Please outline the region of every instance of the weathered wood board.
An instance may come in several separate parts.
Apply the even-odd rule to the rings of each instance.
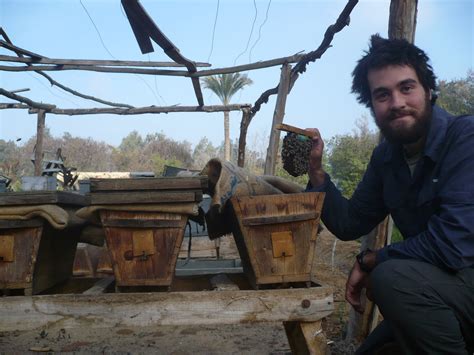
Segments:
[[[332,289],[327,287],[315,287],[313,288],[270,290],[211,291],[158,293],[125,293],[85,295],[50,295],[27,297],[8,297],[0,298],[0,308],[2,312],[0,319],[0,331],[43,329],[53,325],[64,328],[88,327],[95,328],[113,328],[118,325],[134,327],[168,325],[228,324],[247,322],[282,321],[299,321],[310,322],[317,321],[332,313],[333,309]]]
[[[6,206],[25,205],[38,205],[47,204],[70,205],[84,206],[84,205],[88,204],[88,197],[76,193],[60,191],[25,191],[23,192],[9,192],[0,194],[0,205]]]
[[[171,191],[167,190],[161,191],[153,191],[149,190],[147,191],[113,191],[95,192],[90,194],[90,203],[94,205],[111,204],[132,204],[136,203],[140,204],[145,203],[174,203],[197,202],[202,200],[203,195],[201,190],[182,190]]]
[[[90,188],[91,192],[108,191],[120,191],[143,190],[188,190],[186,189],[194,190],[207,188],[208,181],[206,176],[199,176],[195,177],[171,177],[149,178],[112,179],[90,179]]]

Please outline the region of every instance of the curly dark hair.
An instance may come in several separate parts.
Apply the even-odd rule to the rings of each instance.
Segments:
[[[368,74],[369,70],[382,68],[389,65],[408,65],[414,69],[422,85],[426,91],[432,91],[432,98],[431,103],[434,104],[437,97],[435,93],[436,89],[436,77],[429,62],[429,58],[423,50],[403,39],[385,39],[376,34],[371,36],[369,50],[365,54],[358,62],[352,74],[353,78],[352,88],[352,92],[356,94],[358,102],[363,104],[370,108],[372,107],[370,87],[368,81]]]

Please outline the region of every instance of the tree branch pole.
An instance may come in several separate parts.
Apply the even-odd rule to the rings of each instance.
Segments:
[[[38,61],[30,60],[21,62],[30,64],[28,66],[0,66],[0,70],[7,71],[21,72],[28,71],[53,71],[78,70],[113,73],[125,73],[153,75],[173,76],[197,78],[200,77],[241,72],[265,68],[281,65],[285,63],[292,63],[297,62],[302,59],[305,55],[294,55],[292,56],[279,58],[242,65],[224,68],[218,68],[214,69],[197,71],[192,73],[182,70],[166,70],[154,69],[110,67],[94,65],[62,64],[63,65],[37,65]],[[0,56],[0,61],[6,61],[1,58],[16,58],[7,56]],[[7,61],[15,61],[10,59]],[[67,61],[65,60],[57,60],[60,61]],[[43,60],[38,63],[43,63]]]
[[[291,65],[285,64],[281,67],[281,72],[279,88],[273,116],[272,128],[270,132],[270,137],[267,152],[264,170],[265,175],[275,175],[275,169],[278,152],[278,148],[280,139],[280,131],[275,129],[275,126],[282,123],[285,113],[286,101],[289,89],[291,70]]]
[[[48,80],[52,86],[55,85],[64,90],[76,96],[86,99],[94,101],[107,105],[117,107],[125,107],[132,108],[133,106],[125,104],[117,103],[112,102],[104,100],[88,95],[83,94],[61,84],[53,79],[48,75],[40,71],[36,71],[36,73],[40,74]],[[5,44],[9,46],[8,50],[9,49],[13,51],[18,55],[18,59],[31,59],[29,58],[24,58],[22,51],[29,53],[24,50],[14,46],[8,36],[2,28],[0,28],[0,34],[5,38],[6,42],[0,40],[0,46],[5,47]],[[29,66],[31,64],[26,64]]]
[[[15,94],[3,89],[4,88],[0,88],[0,95],[2,95],[11,99],[17,101],[24,103],[31,107],[42,110],[50,110],[55,108],[56,106],[54,105],[39,103],[22,96]]]
[[[340,31],[346,26],[348,26],[350,21],[349,17],[351,12],[358,2],[358,0],[349,0],[348,2],[339,16],[335,24],[329,26],[326,31],[322,42],[316,50],[307,54],[297,63],[293,69],[289,89],[290,92],[298,77],[298,73],[306,71],[306,66],[310,61],[314,61],[322,56],[326,50],[330,47],[331,42],[335,34]],[[270,96],[278,93],[278,85],[276,87],[268,90],[261,94],[253,106],[250,115],[241,121],[241,131],[243,127],[246,133],[249,127],[248,126],[255,115],[260,109],[262,104],[268,102]],[[245,147],[243,147],[243,152],[245,152]],[[243,157],[243,165],[245,157]]]
[[[195,106],[160,106],[162,107],[155,106],[141,107],[129,109],[125,108],[100,108],[78,109],[58,109],[60,108],[49,109],[47,112],[51,114],[66,115],[72,116],[77,115],[102,114],[133,115],[152,113],[158,114],[161,113],[186,112],[213,112],[236,111],[241,110],[246,108],[250,108],[250,104],[234,104],[230,105]],[[39,111],[36,109],[30,109],[29,113],[33,114]]]
[[[46,115],[44,110],[39,110],[37,117],[37,130],[35,150],[35,161],[34,163],[35,169],[34,176],[41,176],[42,171],[43,149],[43,142],[45,123],[45,117]]]
[[[143,61],[117,60],[101,60],[79,59],[56,59],[43,57],[39,59],[24,57],[17,57],[4,55],[0,55],[0,61],[21,63],[38,64],[67,65],[96,66],[112,66],[125,67],[129,66],[138,67],[185,67],[185,65],[174,62],[165,62]],[[195,63],[197,67],[209,67],[212,65],[208,63]],[[0,46],[2,46],[1,42]]]

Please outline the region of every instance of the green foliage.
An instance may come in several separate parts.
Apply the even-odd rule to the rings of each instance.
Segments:
[[[354,130],[352,134],[337,135],[332,138],[327,145],[329,149],[328,154],[328,166],[330,175],[345,197],[350,197],[364,174],[372,152],[378,141],[378,134],[369,130],[367,117],[363,117],[356,122],[357,130]]]
[[[394,243],[403,241],[403,237],[401,233],[398,228],[397,228],[395,224],[393,225],[392,236],[391,243]]]
[[[439,96],[437,102],[438,105],[454,115],[470,114],[474,114],[474,70],[469,70],[466,77],[458,80],[448,81],[441,80],[438,84],[439,90]]]

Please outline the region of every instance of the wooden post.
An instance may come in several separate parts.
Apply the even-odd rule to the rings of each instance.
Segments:
[[[272,128],[270,134],[269,146],[268,146],[264,172],[265,175],[274,175],[280,137],[280,132],[275,129],[276,124],[280,124],[282,123],[285,112],[286,101],[289,89],[291,70],[291,65],[286,63],[282,66],[279,87],[273,118]]]
[[[41,176],[42,171],[43,149],[43,140],[45,124],[45,110],[39,110],[37,117],[37,131],[35,151],[35,167],[34,176]]]
[[[411,43],[414,43],[416,26],[417,8],[418,0],[391,0],[390,9],[388,35],[390,39],[405,39]]]
[[[405,39],[412,43],[414,42],[416,23],[417,8],[418,0],[391,0],[390,10],[388,32],[389,39]],[[375,328],[378,323],[379,312],[377,306],[363,295],[363,302],[365,302],[365,310],[363,315],[358,315],[352,309],[349,319],[348,329],[346,339],[351,339],[355,338],[361,341]],[[368,248],[376,250],[390,243],[393,226],[393,221],[389,215],[385,220],[369,234],[362,239],[361,250]],[[380,134],[380,141],[384,137]]]
[[[246,136],[248,128],[251,118],[250,113],[250,109],[246,108],[245,108],[243,109],[242,110],[242,116],[240,128],[239,144],[238,149],[238,166],[243,168],[245,163]]]

